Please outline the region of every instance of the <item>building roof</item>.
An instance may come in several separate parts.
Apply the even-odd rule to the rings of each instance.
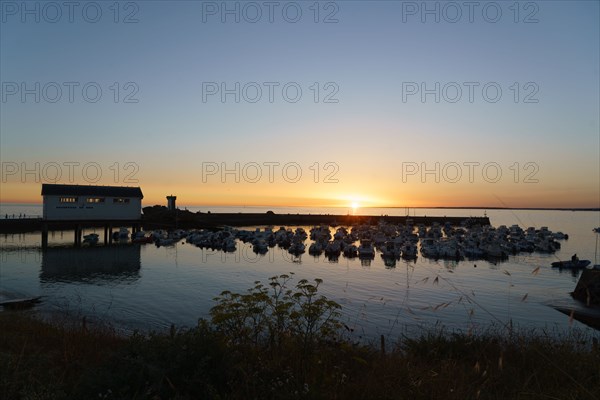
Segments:
[[[105,186],[81,185],[51,184],[42,184],[42,196],[50,195],[63,196],[93,196],[116,197],[121,197],[144,198],[140,187]]]

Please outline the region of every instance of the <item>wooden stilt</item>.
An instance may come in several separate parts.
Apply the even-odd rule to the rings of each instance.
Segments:
[[[48,227],[47,223],[43,223],[42,228],[42,247],[43,249],[47,248],[48,244]]]
[[[74,245],[78,247],[79,246],[81,245],[82,241],[82,229],[81,225],[77,224],[75,227],[74,234]]]

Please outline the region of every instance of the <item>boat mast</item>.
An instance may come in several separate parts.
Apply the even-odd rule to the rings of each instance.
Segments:
[[[600,233],[596,233],[596,237],[595,252],[594,262],[594,266],[597,266],[598,264],[598,258],[597,260],[598,252],[598,243],[600,235]]]

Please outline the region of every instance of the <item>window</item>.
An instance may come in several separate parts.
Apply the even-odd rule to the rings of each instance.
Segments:
[[[128,204],[130,200],[129,198],[114,198],[113,201],[113,203],[124,204]]]
[[[105,198],[87,198],[86,201],[88,203],[104,203]]]
[[[73,203],[77,202],[78,197],[61,197],[60,200],[61,203]]]

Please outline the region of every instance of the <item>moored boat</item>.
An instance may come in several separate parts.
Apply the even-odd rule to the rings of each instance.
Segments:
[[[153,243],[155,238],[151,235],[148,236],[145,231],[138,231],[133,234],[131,238],[133,243]]]
[[[570,260],[566,261],[560,261],[554,262],[550,265],[555,268],[577,269],[581,269],[586,267],[592,262],[589,260]]]
[[[99,235],[95,233],[91,233],[91,234],[84,235],[83,238],[84,243],[93,244],[97,244],[99,240]]]
[[[359,257],[364,258],[374,258],[375,253],[371,240],[367,239],[364,239],[360,241],[360,245],[357,250],[358,252]]]
[[[142,244],[147,243],[153,243],[155,239],[151,236],[139,236],[132,239],[133,244],[134,243]]]
[[[309,254],[318,256],[319,255],[323,252],[323,248],[320,242],[313,242],[309,247]]]

